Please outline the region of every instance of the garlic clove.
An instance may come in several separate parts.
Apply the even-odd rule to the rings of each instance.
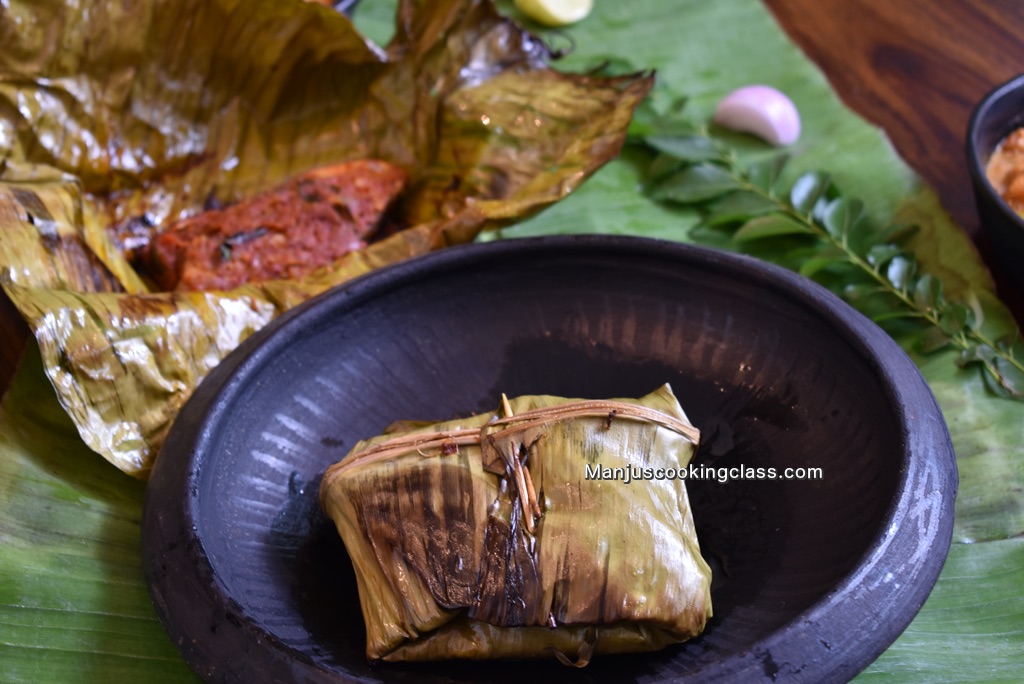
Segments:
[[[590,14],[593,6],[593,0],[515,0],[514,4],[522,12],[535,21],[544,25],[554,27],[564,26],[578,22]]]
[[[713,118],[714,123],[729,129],[753,134],[776,146],[784,146],[792,144],[799,138],[801,127],[799,112],[790,98],[780,91],[768,85],[750,85],[737,89],[718,102]]]

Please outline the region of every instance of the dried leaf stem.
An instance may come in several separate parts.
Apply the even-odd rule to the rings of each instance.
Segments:
[[[479,446],[486,440],[498,443],[514,434],[533,428],[538,428],[556,422],[578,418],[622,419],[653,423],[674,431],[696,444],[699,439],[699,430],[667,413],[632,403],[607,400],[586,400],[535,409],[518,414],[495,419],[478,428],[469,428],[402,434],[372,445],[348,457],[331,467],[329,471],[341,472],[356,466],[383,460],[416,451],[425,456],[437,455],[427,452],[440,449],[446,444]]]

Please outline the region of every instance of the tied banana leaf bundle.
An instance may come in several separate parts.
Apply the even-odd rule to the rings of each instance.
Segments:
[[[322,506],[337,526],[354,566],[367,634],[367,657],[392,661],[412,660],[555,657],[566,664],[585,666],[594,654],[653,651],[698,635],[711,615],[710,569],[701,556],[684,480],[676,478],[633,480],[614,479],[617,472],[679,472],[691,460],[699,437],[667,384],[639,400],[586,401],[547,396],[524,396],[505,402],[502,415],[486,414],[409,429],[406,424],[356,445],[350,454],[325,472],[320,491]]]
[[[250,334],[296,304],[374,268],[472,239],[482,230],[526,218],[567,195],[618,153],[634,109],[654,83],[650,73],[611,78],[559,72],[549,67],[550,51],[528,32],[500,15],[490,0],[402,0],[397,10],[395,36],[384,49],[362,36],[347,18],[325,6],[291,0],[60,0],[44,3],[15,0],[0,5],[0,229],[0,283],[34,332],[48,377],[86,444],[127,473],[145,478],[176,414],[203,377]],[[204,292],[166,291],[142,276],[126,256],[132,244],[210,207],[230,206],[319,167],[369,159],[381,160],[402,170],[407,179],[387,234],[308,274]]]

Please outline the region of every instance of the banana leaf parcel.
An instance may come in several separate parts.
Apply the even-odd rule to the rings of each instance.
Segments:
[[[490,0],[405,0],[398,5],[395,36],[385,49],[362,37],[348,19],[327,7],[295,0],[57,0],[45,3],[15,0],[0,5],[0,226],[0,283],[35,333],[48,377],[87,445],[126,472],[144,478],[177,412],[204,375],[249,335],[292,306],[370,269],[474,238],[479,231],[521,219],[562,198],[618,153],[634,108],[653,85],[651,73],[612,78],[560,73],[547,66],[550,53],[540,41],[498,13]],[[310,169],[359,159],[380,159],[403,168],[409,180],[396,209],[398,231],[302,278],[274,280],[216,292],[160,292],[134,270],[123,251],[132,240],[204,209],[250,197]]]
[[[553,656],[567,664],[584,666],[594,654],[656,650],[698,635],[711,615],[710,569],[701,556],[683,477],[678,476],[692,458],[699,436],[667,385],[639,400],[581,401],[548,396],[523,396],[505,403],[504,411],[392,432],[358,443],[347,457],[327,470],[321,485],[321,503],[338,528],[354,566],[367,634],[367,657],[394,661],[454,658],[513,658]]]

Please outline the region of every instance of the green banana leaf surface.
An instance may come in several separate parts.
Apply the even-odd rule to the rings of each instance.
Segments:
[[[193,676],[158,623],[146,592],[139,551],[144,484],[111,466],[85,444],[44,373],[44,360],[34,348],[26,356],[0,410],[0,681],[191,681]],[[950,221],[934,195],[895,154],[883,135],[844,107],[815,66],[790,43],[765,7],[755,0],[650,0],[641,4],[596,1],[592,16],[567,31],[575,48],[558,68],[577,72],[609,58],[625,58],[638,67],[657,69],[660,90],[668,96],[688,96],[690,116],[708,116],[716,100],[739,85],[765,82],[789,93],[801,111],[804,129],[791,170],[825,169],[847,193],[862,198],[876,216],[919,224],[915,250],[926,269],[942,277],[952,294],[977,298],[986,312],[986,328],[995,334],[1012,332],[1013,320],[993,294],[993,286],[962,231]],[[976,372],[956,367],[952,350],[921,356],[908,339],[903,341],[939,400],[953,439],[960,475],[953,548],[934,591],[906,632],[858,678],[870,682],[1017,682],[1024,667],[1024,535],[1024,404],[993,396]],[[575,192],[529,219],[487,234],[491,238],[574,232],[618,233],[696,242],[696,215],[652,202],[637,190],[645,160],[630,152],[605,165]],[[366,0],[356,11],[356,25],[379,44],[386,44],[394,32],[394,3]],[[77,211],[73,193],[47,204],[51,215]],[[36,174],[30,181],[35,187],[61,182],[68,170]],[[115,82],[101,96],[114,98],[125,84]],[[260,187],[261,179],[249,178],[237,187]],[[117,278],[127,290],[138,286],[125,277]],[[495,220],[504,225],[529,212]],[[510,2],[500,9],[519,18]],[[564,34],[549,33],[552,42],[564,41]],[[249,143],[266,152],[267,140]]]

